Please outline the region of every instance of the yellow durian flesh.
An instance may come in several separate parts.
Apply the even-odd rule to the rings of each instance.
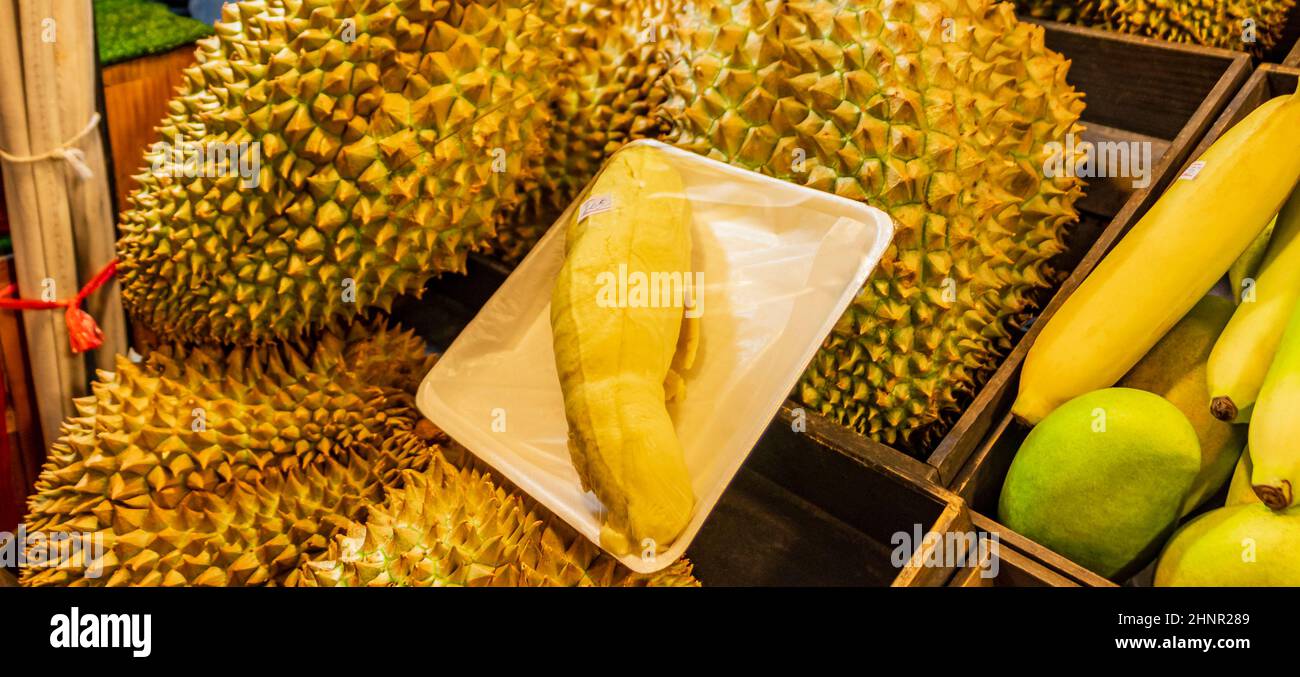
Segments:
[[[616,553],[665,549],[682,531],[692,515],[694,500],[683,451],[666,407],[665,381],[673,363],[683,322],[683,306],[661,298],[655,303],[638,303],[629,283],[628,299],[614,298],[613,287],[624,274],[629,282],[656,274],[686,274],[691,265],[690,208],[683,195],[682,178],[653,147],[633,146],[615,155],[590,188],[590,199],[608,197],[613,203],[608,210],[581,218],[574,211],[566,229],[566,258],[553,291],[551,317],[557,368],[564,396],[571,457],[584,488],[594,492],[604,506],[601,545]]]

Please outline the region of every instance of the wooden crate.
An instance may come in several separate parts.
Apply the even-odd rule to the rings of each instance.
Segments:
[[[959,571],[948,584],[948,587],[1080,587],[1078,583],[1070,580],[1035,562],[1005,544],[999,543],[997,548],[998,564],[995,575],[987,578],[979,567],[966,567]]]
[[[952,566],[923,566],[929,553],[949,531],[972,531],[965,506],[954,494],[891,467],[853,459],[774,420],[720,500],[688,550],[700,580],[710,586],[942,586],[956,572]],[[937,534],[927,546],[915,548],[910,559],[894,551],[904,537],[925,544],[930,533]]]
[[[167,112],[167,105],[184,79],[183,70],[194,62],[194,45],[186,45],[164,53],[146,56],[107,66],[102,71],[104,107],[109,136],[116,202],[118,209],[126,207],[126,197],[139,186],[133,176],[140,173],[146,148],[160,138],[155,128]]]
[[[1028,433],[1028,428],[1016,421],[1009,411],[1004,411],[1000,415],[987,438],[981,443],[949,487],[976,510],[995,514],[1001,487],[1013,458]],[[1191,161],[1205,152],[1214,141],[1251,111],[1272,97],[1295,92],[1300,81],[1300,69],[1266,64],[1255,71],[1217,119],[1209,131],[1187,159]],[[1018,381],[1018,369],[1009,379],[1013,387]],[[1025,347],[1032,343],[1035,334],[1031,332]]]
[[[1148,141],[1152,146],[1151,185],[1135,191],[1128,179],[1091,179],[1085,198],[1078,205],[1082,217],[1067,239],[1068,251],[1056,261],[1058,270],[1074,271],[1057,289],[1040,316],[1049,316],[1085,277],[1125,230],[1145,213],[1176,174],[1249,73],[1249,57],[1239,52],[1189,46],[1043,21],[1047,45],[1072,60],[1068,80],[1086,94],[1083,118],[1086,141]],[[852,456],[884,459],[947,487],[951,484],[1014,397],[1016,376],[1035,331],[1032,325],[923,463],[898,450],[858,435],[838,436],[836,443]],[[809,429],[835,425],[814,414],[808,411]],[[788,421],[802,406],[791,399],[781,414]]]
[[[958,571],[948,585],[952,587],[1116,587],[1113,583],[979,513],[971,513],[970,522],[980,534],[996,535],[998,563],[995,576],[989,577],[982,574],[980,567],[967,567]]]

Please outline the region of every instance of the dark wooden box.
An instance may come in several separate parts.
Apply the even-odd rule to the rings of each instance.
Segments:
[[[951,489],[965,500],[974,510],[996,515],[997,504],[1002,484],[1013,458],[1028,433],[1028,429],[1016,421],[1009,411],[1002,411],[989,434],[951,484]],[[1217,119],[1209,131],[1187,159],[1192,160],[1199,156],[1228,129],[1264,102],[1273,97],[1295,92],[1300,81],[1300,69],[1265,64],[1255,71]],[[1014,394],[1019,375],[1018,368],[1009,380],[1009,391]],[[1032,332],[1024,343],[1026,349],[1036,335]],[[1007,530],[1002,526],[994,524],[996,529]]]
[[[1146,211],[1181,168],[1192,150],[1250,73],[1249,57],[1242,53],[1184,45],[1049,22],[1040,22],[1046,29],[1046,45],[1072,59],[1068,80],[1086,94],[1083,118],[1086,141],[1146,141],[1152,144],[1151,182],[1145,189],[1133,190],[1130,179],[1094,179],[1089,182],[1086,198],[1078,204],[1082,217],[1068,238],[1069,250],[1056,261],[1058,270],[1074,272],[1041,300],[1046,316],[1081,282],[1122,233]],[[899,450],[858,435],[841,436],[837,442],[851,455],[893,464],[948,487],[1015,396],[1014,381],[1029,345],[1023,337],[934,449],[921,462]],[[789,401],[781,416],[786,419],[800,410],[798,402]],[[809,421],[821,418],[808,411]],[[1035,334],[1031,324],[1027,337]]]
[[[949,531],[971,532],[965,504],[947,491],[886,466],[858,462],[774,420],[720,500],[687,552],[701,581],[708,586],[941,586],[956,572],[952,566],[923,567],[929,550]],[[915,547],[896,552],[904,539]],[[930,545],[922,548],[930,532],[935,534]]]

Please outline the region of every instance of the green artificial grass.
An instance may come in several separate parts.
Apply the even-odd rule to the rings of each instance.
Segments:
[[[212,27],[202,22],[173,14],[165,5],[149,0],[94,0],[94,17],[101,65],[107,65],[151,54],[161,53],[213,34]]]

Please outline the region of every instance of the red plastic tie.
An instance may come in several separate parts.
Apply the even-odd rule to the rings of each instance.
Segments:
[[[75,297],[70,299],[51,301],[41,301],[14,297],[16,287],[13,283],[0,290],[0,308],[16,310],[36,310],[65,308],[65,316],[71,347],[74,353],[81,353],[98,347],[103,344],[104,335],[94,318],[80,307],[86,298],[116,274],[117,259],[113,259],[79,290]]]

